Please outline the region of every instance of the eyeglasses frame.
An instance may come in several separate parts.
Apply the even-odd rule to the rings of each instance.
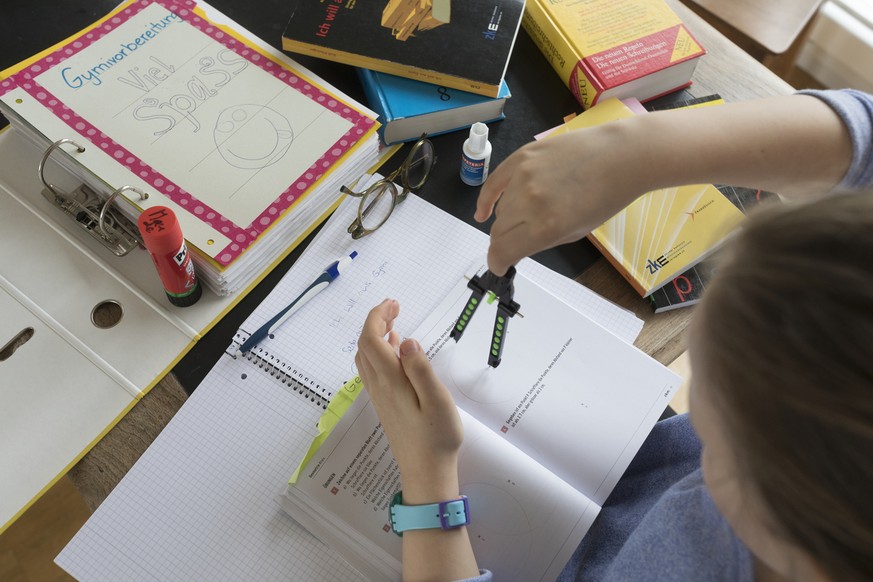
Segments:
[[[359,239],[378,230],[388,219],[397,205],[405,200],[409,192],[416,192],[426,183],[437,160],[432,142],[427,138],[426,134],[422,134],[400,166],[389,175],[377,181],[362,192],[355,192],[345,186],[341,186],[340,191],[344,194],[360,199],[357,218],[350,224],[347,230],[351,235],[353,239]],[[414,157],[425,144],[429,145],[432,159],[430,166],[418,185],[414,187],[409,186],[408,175]],[[370,229],[364,228],[363,221],[380,197],[384,195],[384,189],[391,195],[391,207],[382,220],[374,227]],[[402,191],[398,194],[396,185],[394,181],[399,175],[401,179]],[[375,196],[368,205],[366,202],[375,192]]]

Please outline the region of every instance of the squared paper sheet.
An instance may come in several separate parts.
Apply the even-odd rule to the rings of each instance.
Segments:
[[[321,408],[274,379],[250,361],[224,356],[143,456],[58,557],[57,563],[80,580],[352,580],[360,578],[342,559],[296,524],[273,501],[310,443]],[[300,293],[331,262],[355,250],[360,255],[342,276],[291,318],[262,346],[327,387],[339,388],[352,374],[356,339],[367,311],[387,296],[398,299],[402,309],[396,328],[402,337],[411,334],[487,250],[488,236],[412,195],[377,233],[354,242],[345,230],[355,215],[357,200],[346,200],[300,259],[240,329],[246,335],[254,331]],[[519,264],[519,271],[630,343],[640,331],[643,322],[577,284],[528,259]]]
[[[242,325],[241,330],[247,337],[282,309],[310,284],[332,262],[357,250],[358,256],[340,277],[277,330],[274,339],[260,342],[259,347],[298,367],[324,385],[336,388],[355,375],[354,358],[357,339],[368,311],[385,298],[396,298],[402,307],[395,328],[402,337],[409,337],[478,259],[484,262],[489,240],[485,234],[411,194],[408,199],[397,207],[386,224],[374,234],[355,241],[346,232],[346,227],[355,219],[358,201],[350,198],[344,202],[315,240],[277,287]],[[528,258],[518,264],[519,272],[536,281],[556,296],[631,344],[642,328],[642,321],[579,284]]]

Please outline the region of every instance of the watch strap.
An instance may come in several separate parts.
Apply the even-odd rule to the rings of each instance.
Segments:
[[[424,505],[402,505],[402,492],[398,492],[392,500],[389,510],[391,527],[396,534],[401,535],[404,531],[420,529],[439,529],[448,530],[464,526],[470,523],[469,501],[465,495],[457,499]]]

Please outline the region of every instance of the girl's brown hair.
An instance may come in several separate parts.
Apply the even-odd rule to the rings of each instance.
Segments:
[[[723,416],[741,473],[769,510],[776,533],[806,552],[834,580],[873,579],[873,194],[828,197],[810,203],[778,205],[753,216],[725,252],[716,277],[698,310],[702,344],[696,347],[713,385],[706,388]]]

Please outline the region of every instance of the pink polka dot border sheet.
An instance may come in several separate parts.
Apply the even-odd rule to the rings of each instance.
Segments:
[[[70,136],[90,150],[89,169],[100,177],[99,168],[159,195],[138,206],[169,203],[180,211],[186,238],[223,267],[227,267],[280,219],[292,219],[298,208],[304,217],[321,216],[339,195],[337,191],[317,202],[319,208],[307,210],[307,198],[324,176],[338,167],[375,129],[375,120],[353,106],[344,96],[333,94],[291,66],[225,27],[208,20],[192,0],[137,0],[122,4],[117,10],[64,43],[29,60],[12,75],[0,80],[0,99],[15,110],[46,112],[55,119],[41,127],[38,119],[27,119],[52,141]]]

